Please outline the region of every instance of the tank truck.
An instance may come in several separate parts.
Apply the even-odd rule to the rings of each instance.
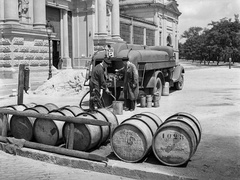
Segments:
[[[152,95],[158,93],[161,97],[163,90],[164,85],[168,83],[170,88],[175,88],[175,90],[180,90],[183,88],[184,80],[184,69],[176,60],[173,48],[169,46],[152,46],[138,45],[122,43],[117,43],[108,45],[103,49],[95,52],[90,63],[89,62],[86,79],[90,79],[92,68],[102,61],[106,57],[110,58],[111,62],[111,66],[107,68],[107,83],[110,90],[117,100],[119,99],[123,85],[123,79],[120,75],[116,75],[115,69],[119,69],[123,67],[122,57],[128,57],[130,62],[132,62],[137,67],[139,76],[139,99],[142,94],[147,95]],[[106,105],[111,104],[114,99],[107,94],[103,93],[103,98]]]

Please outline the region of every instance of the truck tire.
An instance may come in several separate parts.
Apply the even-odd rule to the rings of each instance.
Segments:
[[[153,90],[153,94],[158,93],[159,95],[159,99],[161,97],[163,88],[161,80],[158,76],[155,80],[155,85]]]
[[[179,81],[175,82],[174,85],[175,89],[178,90],[182,90],[183,89],[184,81],[184,77],[182,73],[180,76],[180,77]]]

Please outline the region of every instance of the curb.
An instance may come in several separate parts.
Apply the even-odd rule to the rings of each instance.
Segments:
[[[110,160],[107,162],[98,162],[87,160],[70,157],[42,151],[32,149],[28,148],[20,148],[16,147],[15,151],[9,154],[16,155],[41,161],[58,165],[65,166],[73,168],[76,168],[103,173],[130,178],[137,179],[166,180],[194,180],[196,179],[182,176],[178,176],[170,174],[165,173],[160,170],[157,171],[153,169],[144,167],[140,168],[136,168],[135,164],[120,162],[122,161]],[[8,153],[7,148],[8,144],[4,143],[0,143],[0,150],[4,151],[4,152]]]

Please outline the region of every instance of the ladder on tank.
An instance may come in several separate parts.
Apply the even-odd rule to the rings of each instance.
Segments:
[[[139,63],[138,65],[138,69],[139,79],[140,84],[139,85],[141,89],[143,86],[143,81],[144,79],[146,66],[145,65],[147,64],[143,63]]]

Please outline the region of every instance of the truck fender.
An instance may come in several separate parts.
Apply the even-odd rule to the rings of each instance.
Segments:
[[[163,74],[161,71],[148,71],[145,76],[144,81],[144,87],[147,88],[151,88],[155,87],[155,80],[158,76],[161,80],[162,84],[165,84],[165,82]]]
[[[178,82],[178,81],[180,78],[182,73],[185,73],[185,71],[183,67],[184,66],[178,65],[174,68],[173,73],[172,81],[174,82]]]

